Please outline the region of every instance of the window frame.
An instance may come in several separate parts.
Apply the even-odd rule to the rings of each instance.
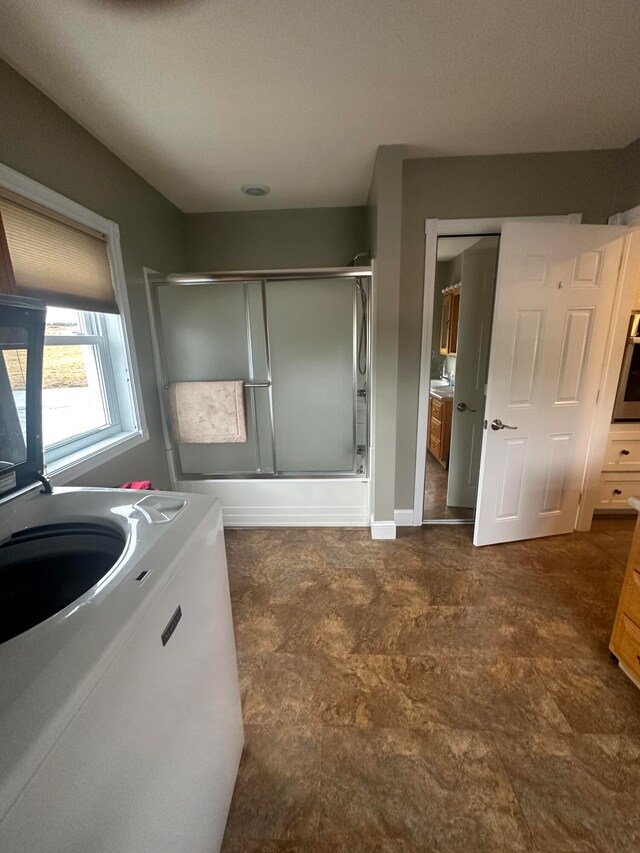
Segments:
[[[48,446],[44,443],[44,456],[46,465],[54,465],[57,461],[125,431],[121,409],[121,393],[114,375],[111,352],[121,342],[110,340],[105,321],[105,315],[93,312],[78,311],[80,322],[85,331],[79,334],[65,335],[45,335],[45,356],[48,347],[63,346],[90,346],[95,348],[96,364],[105,411],[109,420],[107,424],[72,436]],[[129,401],[125,401],[125,412],[127,407]]]
[[[63,484],[112,459],[134,446],[148,440],[149,436],[142,397],[120,241],[120,233],[118,225],[20,173],[0,163],[0,187],[78,224],[99,232],[105,236],[116,302],[120,313],[111,315],[92,313],[90,319],[94,324],[90,335],[65,337],[67,343],[80,344],[89,342],[99,347],[108,347],[108,364],[102,363],[103,380],[107,386],[107,404],[117,406],[119,417],[119,430],[112,426],[92,431],[57,444],[45,452],[46,468],[54,483]],[[90,313],[80,311],[81,316]],[[56,341],[56,345],[62,345],[62,341]]]

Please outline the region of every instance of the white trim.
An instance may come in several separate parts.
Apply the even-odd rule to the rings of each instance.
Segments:
[[[579,224],[583,215],[574,213],[560,216],[507,217],[451,220],[429,219],[425,220],[425,257],[422,320],[422,337],[419,382],[419,396],[414,493],[413,526],[421,526],[423,519],[424,482],[427,448],[427,426],[429,395],[429,386],[423,377],[430,377],[431,363],[431,344],[432,318],[436,268],[437,242],[439,236],[490,235],[500,234],[504,223],[510,221],[524,222],[529,221],[543,223]]]
[[[77,478],[101,465],[105,464],[123,453],[148,440],[142,433],[137,432],[121,434],[98,444],[92,445],[89,454],[86,449],[59,459],[54,463],[46,466],[47,475],[55,486],[67,485]]]
[[[159,340],[158,325],[154,301],[154,280],[162,280],[162,275],[159,271],[144,267],[143,269],[149,322],[156,381],[156,388],[161,414],[161,419],[165,451],[167,455],[167,459],[170,483],[173,489],[177,489],[178,474],[175,462],[173,446],[165,399],[162,357]]]
[[[107,245],[109,256],[111,262],[116,298],[123,324],[123,339],[128,370],[131,378],[134,413],[139,431],[146,440],[149,436],[148,429],[144,408],[138,364],[125,276],[121,251],[119,226],[115,223],[110,223],[111,228]]]
[[[127,368],[131,382],[133,407],[136,426],[135,431],[117,436],[110,442],[110,452],[98,450],[82,457],[80,461],[66,465],[67,459],[59,460],[68,478],[66,482],[123,452],[130,447],[147,440],[149,436],[143,400],[132,326],[130,309],[120,243],[120,234],[118,224],[107,219],[7,166],[0,163],[0,186],[24,198],[80,224],[105,235],[108,255],[111,267],[115,296],[122,320],[123,332],[122,337]]]
[[[413,515],[414,517],[413,509],[396,509],[394,512],[394,520],[396,527],[400,527],[413,526]]]
[[[500,217],[451,220],[429,219],[425,220],[425,233],[429,233],[435,226],[437,236],[458,236],[493,235],[501,233],[504,223],[508,221],[523,222],[529,221],[542,223],[581,224],[582,218],[582,213],[572,213],[563,215],[509,217]]]
[[[609,217],[608,223],[610,225],[640,226],[640,205],[628,210],[617,213]]]
[[[374,521],[373,516],[371,519],[371,538],[375,540],[394,540],[396,537],[396,525],[394,521]]]
[[[630,229],[625,243],[606,348],[599,389],[600,391],[592,422],[588,452],[583,480],[582,497],[576,520],[576,530],[590,531],[594,510],[598,507],[601,475],[611,424],[611,420],[626,341],[629,318],[634,300],[638,269],[640,268],[640,230]]]
[[[372,257],[371,262],[372,275],[370,280],[369,301],[369,378],[367,386],[369,409],[369,432],[368,436],[369,452],[368,461],[369,483],[369,507],[374,508],[375,475],[376,467],[376,423],[377,401],[377,371],[376,364],[377,342],[378,287],[377,270],[377,259]]]
[[[63,216],[88,227],[109,237],[113,234],[114,229],[118,230],[117,224],[107,219],[26,176],[0,163],[0,186],[24,198]]]

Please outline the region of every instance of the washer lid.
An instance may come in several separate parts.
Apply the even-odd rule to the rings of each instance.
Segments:
[[[41,301],[13,295],[0,295],[0,500],[35,483],[43,481],[42,400],[42,381],[46,307]]]

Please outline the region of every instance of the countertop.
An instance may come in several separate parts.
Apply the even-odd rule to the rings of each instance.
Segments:
[[[453,399],[454,393],[454,386],[443,384],[438,380],[431,380],[430,387],[430,396],[442,401]]]

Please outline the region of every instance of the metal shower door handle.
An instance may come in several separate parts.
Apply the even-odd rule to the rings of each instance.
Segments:
[[[474,413],[478,412],[476,411],[478,410],[468,407],[466,403],[463,402],[459,402],[456,407],[457,411],[461,412],[468,411]]]
[[[494,419],[491,423],[491,428],[495,431],[505,429],[515,430],[519,427],[515,426],[512,426],[505,424],[499,419]]]

